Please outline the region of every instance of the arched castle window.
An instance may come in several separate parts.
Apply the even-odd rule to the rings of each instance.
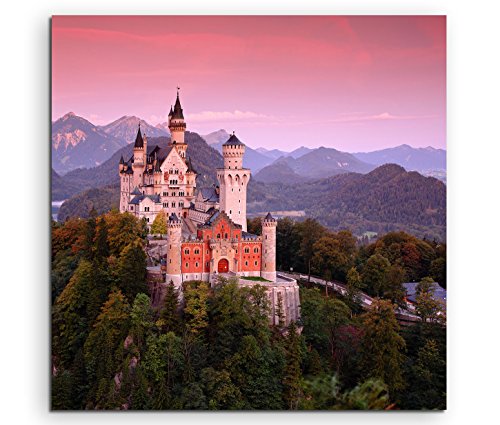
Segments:
[[[248,261],[245,261],[245,266],[248,266]]]
[[[199,249],[195,249],[194,252],[194,254],[199,254],[200,253]]]
[[[245,253],[249,253],[250,251],[248,247],[247,246],[244,250]]]
[[[258,247],[255,247],[254,249],[254,253],[258,253],[259,251]]]
[[[217,239],[220,239],[221,236],[219,232],[217,235]]]
[[[228,235],[229,234],[225,233],[224,238],[227,239],[228,239]]]
[[[197,261],[195,264],[196,269],[197,267],[198,269],[199,264]]]
[[[256,267],[258,264],[258,262],[256,260],[254,264],[255,264]]]
[[[189,255],[189,249],[185,249],[184,252],[186,255]]]

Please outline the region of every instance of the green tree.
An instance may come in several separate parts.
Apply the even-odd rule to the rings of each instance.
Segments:
[[[138,293],[147,293],[146,278],[146,256],[140,239],[137,239],[125,246],[118,261],[117,272],[117,286],[131,303]]]
[[[398,264],[394,264],[389,267],[387,271],[385,280],[383,293],[384,297],[401,306],[405,306],[405,301],[406,291],[403,285],[405,278],[405,271],[403,267]]]
[[[288,328],[288,333],[285,344],[286,348],[286,363],[283,380],[284,392],[283,397],[285,401],[286,405],[289,410],[297,410],[300,401],[303,396],[303,382],[301,367],[301,362],[300,337],[298,334],[296,324],[292,321]]]
[[[374,254],[369,258],[364,266],[362,273],[362,278],[363,282],[366,286],[369,293],[378,296],[382,296],[388,270],[390,266],[390,263],[388,259],[379,254]]]
[[[245,401],[244,409],[257,409],[261,410],[282,409],[282,404],[281,393],[282,391],[279,372],[280,366],[274,350],[273,351],[268,343],[262,347],[253,335],[247,335],[242,338],[241,344],[239,349],[232,357],[228,358],[225,362],[224,368],[230,372],[231,378],[234,383],[240,390]]]
[[[346,296],[347,302],[351,310],[357,310],[361,301],[361,291],[364,286],[362,282],[361,276],[355,267],[351,267],[347,275]]]
[[[315,253],[314,249],[314,245],[327,231],[324,227],[315,220],[309,218],[302,222],[297,224],[296,224],[300,237],[300,247],[298,253],[303,261],[304,269],[308,274],[308,280],[309,282],[312,268],[312,261]]]
[[[97,223],[95,242],[94,255],[97,262],[103,262],[109,255],[108,230],[106,220],[104,216],[99,219]]]
[[[362,357],[361,361],[363,370],[366,377],[380,378],[387,384],[391,395],[404,387],[404,382],[402,374],[402,366],[404,359],[405,341],[399,334],[399,326],[394,311],[394,306],[390,301],[384,300],[374,300],[374,301],[369,311],[363,315],[364,336],[362,340]]]
[[[323,277],[328,280],[335,279],[344,279],[349,268],[352,264],[353,258],[349,257],[347,252],[342,249],[341,243],[334,235],[330,234],[322,237],[314,243],[312,249],[314,253],[312,260],[313,269],[317,271]]]
[[[164,333],[171,331],[176,332],[180,331],[181,325],[181,320],[179,312],[179,304],[178,293],[172,281],[170,281],[166,288],[165,296],[164,298],[162,307],[160,311],[160,317],[157,323],[161,328]]]
[[[336,407],[337,409],[348,410],[385,410],[389,405],[389,396],[387,386],[379,379],[368,379],[355,387],[355,388],[343,395],[342,400]]]
[[[131,335],[135,343],[141,352],[144,350],[147,335],[153,330],[154,322],[153,320],[154,314],[151,306],[149,297],[144,293],[140,293],[136,295],[133,303],[130,316],[131,320]]]
[[[94,383],[89,392],[89,400],[95,408],[109,407],[109,403],[113,401],[116,394],[113,378],[118,371],[117,366],[123,362],[123,344],[128,332],[130,307],[125,298],[119,290],[110,294],[101,311],[84,345],[84,351],[86,367],[90,381]]]
[[[163,234],[161,235],[167,234],[167,218],[165,213],[162,209],[156,216],[151,226],[151,233],[154,234]]]
[[[417,292],[416,299],[416,310],[417,314],[421,319],[423,323],[432,322],[436,322],[438,318],[438,314],[441,309],[441,305],[438,300],[434,299],[433,295],[435,290],[434,283],[432,278],[426,277],[417,284],[416,291]]]
[[[433,279],[437,282],[444,288],[446,288],[446,259],[443,257],[439,257],[432,261],[429,272]]]
[[[347,305],[338,299],[329,298],[324,301],[322,312],[324,331],[328,338],[330,359],[333,364],[336,360],[336,348],[337,346],[336,342],[338,329],[342,326],[346,325],[349,321],[350,311]],[[340,368],[340,362],[337,362],[337,373]]]
[[[194,281],[185,285],[185,303],[184,312],[187,329],[195,336],[203,339],[207,328],[208,328],[208,306],[209,288],[207,282]]]
[[[238,410],[243,408],[244,404],[242,395],[238,387],[232,382],[230,374],[227,370],[222,370],[218,371],[210,367],[202,370],[200,374],[201,383],[207,398],[208,409],[213,410]]]
[[[418,408],[437,409],[441,410],[446,408],[446,365],[445,360],[439,351],[438,346],[435,340],[429,339],[424,346],[419,349],[416,362],[413,368],[414,381],[412,382],[414,389],[415,395],[418,399]]]
[[[183,359],[181,347],[181,339],[172,332],[158,336],[153,333],[147,337],[147,350],[144,357],[144,370],[149,382],[152,382],[152,409],[165,409],[174,408],[175,400],[174,384],[179,381],[182,375]]]

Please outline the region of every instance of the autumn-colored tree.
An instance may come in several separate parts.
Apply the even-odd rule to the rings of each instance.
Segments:
[[[362,355],[361,363],[364,373],[367,378],[373,377],[382,379],[388,386],[391,395],[404,387],[404,382],[402,374],[402,366],[404,359],[405,342],[399,333],[399,326],[394,311],[395,306],[389,300],[374,300],[374,301],[369,311],[363,315],[363,322],[364,334],[361,347]]]
[[[167,220],[166,213],[162,209],[156,216],[151,226],[151,233],[154,234],[166,234],[167,232]]]

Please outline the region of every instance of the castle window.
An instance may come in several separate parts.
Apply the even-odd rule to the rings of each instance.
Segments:
[[[247,246],[244,250],[245,253],[249,253],[250,251],[248,247]]]
[[[217,239],[220,239],[221,236],[219,232],[217,235]]]
[[[186,268],[190,267],[189,266],[189,264],[187,263],[185,263]]]
[[[175,202],[172,202],[172,207],[175,208]]]
[[[197,261],[195,264],[196,269],[197,267],[198,269],[199,264]]]
[[[163,192],[163,196],[168,196],[168,193],[167,192]]]
[[[189,249],[185,249],[184,252],[187,256],[189,253]]]
[[[130,210],[133,210],[133,206],[130,206]]]
[[[265,237],[266,241],[268,237],[267,236],[266,234]]]
[[[245,261],[245,266],[248,266],[248,261]]]
[[[163,206],[165,209],[168,205],[168,203],[164,202],[163,205]]]
[[[227,239],[228,239],[228,235],[226,232],[224,238]]]
[[[209,254],[209,250],[207,248],[206,252],[207,256]],[[208,240],[208,237],[207,238]]]
[[[146,218],[146,221],[149,222],[149,218]]]
[[[258,264],[258,262],[256,260],[254,264],[255,264],[256,267]]]
[[[229,211],[231,215],[232,211],[232,210]]]
[[[172,192],[172,196],[175,197],[176,195],[176,193],[174,192]]]
[[[254,248],[254,253],[258,253],[259,251],[258,247]]]
[[[198,254],[197,255],[200,253],[199,249],[195,249],[194,252],[194,254]]]

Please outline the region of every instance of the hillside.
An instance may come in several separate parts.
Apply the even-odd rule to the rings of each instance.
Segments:
[[[307,177],[304,177],[298,174],[291,168],[286,160],[282,159],[278,160],[271,165],[265,167],[258,172],[254,177],[256,181],[268,183],[281,183],[286,182],[287,184],[298,183],[308,179]]]
[[[248,196],[248,212],[258,212],[282,210],[304,210],[307,216],[315,218],[328,227],[335,230],[348,228],[358,235],[368,231],[383,233],[394,230],[404,230],[421,237],[425,236],[441,240],[445,239],[446,215],[446,186],[440,181],[431,177],[425,177],[416,172],[406,172],[400,165],[388,164],[378,168],[367,174],[350,173],[292,185],[279,183],[265,184],[250,184]]]
[[[290,156],[280,158],[268,166],[259,171],[255,176],[255,180],[266,182],[279,182],[286,183],[287,180],[281,178],[285,164],[297,175],[310,179],[317,179],[349,172],[367,173],[376,167],[362,161],[350,154],[331,148],[320,147],[305,154],[297,158]]]
[[[93,167],[97,166],[105,161],[122,146],[126,145],[125,141],[108,134],[101,129],[85,119],[70,112],[54,122],[52,125],[51,142],[52,158],[52,166],[56,172],[63,173],[81,167]]]
[[[112,185],[104,187],[89,189],[79,193],[63,203],[60,208],[58,214],[58,221],[64,221],[68,218],[73,217],[88,218],[90,212],[93,208],[100,214],[119,208],[119,185]]]
[[[78,191],[79,187],[70,182],[66,182],[63,177],[61,177],[52,167],[51,173],[52,195],[52,201],[58,201],[63,200],[68,198]]]

